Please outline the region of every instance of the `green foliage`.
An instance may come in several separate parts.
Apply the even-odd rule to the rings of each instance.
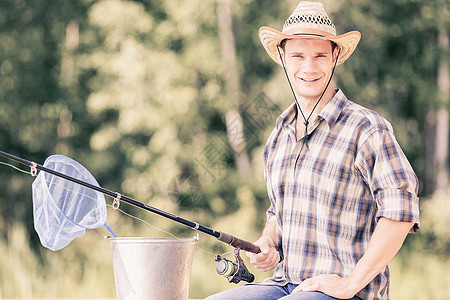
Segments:
[[[252,169],[250,178],[241,178],[237,172],[224,117],[233,102],[226,97],[224,71],[228,67],[222,64],[215,1],[190,0],[102,1],[49,1],[5,0],[0,3],[0,149],[40,163],[51,154],[66,154],[87,167],[102,186],[219,230],[231,233],[251,241],[257,239],[265,221],[264,212],[268,205],[263,177],[262,160],[263,146],[278,114],[293,100],[281,69],[269,58],[260,44],[257,33],[260,26],[267,25],[281,29],[284,20],[298,1],[231,1],[242,102],[238,108],[244,122],[244,132]],[[424,2],[413,0],[377,1],[353,0],[349,1],[326,1],[339,32],[357,29],[362,32],[362,41],[348,62],[337,69],[336,84],[353,100],[381,112],[393,123],[397,136],[413,166],[421,176],[425,165],[423,147],[425,114],[437,104],[448,101],[439,97],[435,81],[438,56],[449,51],[437,47],[438,32],[442,28],[449,30],[448,3],[442,0]],[[114,297],[114,282],[110,254],[101,229],[89,232],[62,251],[53,253],[42,248],[33,229],[31,194],[32,178],[2,166],[0,170],[0,250],[7,257],[0,262],[0,297]],[[395,298],[401,299],[403,292],[435,299],[448,297],[448,293],[434,286],[448,279],[448,238],[443,221],[450,218],[441,215],[447,208],[425,205],[422,232],[411,238],[394,263]],[[169,232],[178,236],[192,236],[194,231],[124,204],[122,210],[143,220],[147,224],[109,210],[108,222],[119,236],[167,236]],[[202,235],[195,255],[190,297],[202,297],[218,290],[232,287],[223,278],[214,275],[213,255],[230,251],[229,247]],[[423,285],[410,286],[411,278],[422,278]],[[258,281],[268,275],[256,272]],[[411,261],[423,262],[421,267]]]
[[[448,107],[448,99],[439,98],[436,82],[438,61],[441,54],[449,53],[448,49],[440,49],[437,42],[440,29],[446,30],[450,29],[448,1],[435,0],[426,2],[413,0],[379,1],[366,1],[356,0],[346,2],[344,7],[338,13],[342,16],[336,20],[336,27],[345,32],[357,28],[362,34],[361,41],[348,63],[344,65],[338,76],[338,85],[346,91],[350,97],[360,103],[381,113],[392,123],[398,139],[405,153],[410,160],[421,181],[425,181],[426,163],[425,158],[425,125],[427,112],[442,102]]]

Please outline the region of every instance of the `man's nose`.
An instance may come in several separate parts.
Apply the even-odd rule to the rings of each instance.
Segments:
[[[303,61],[302,68],[303,66],[303,71],[307,72],[311,72],[316,70],[316,64],[314,58],[307,58]]]

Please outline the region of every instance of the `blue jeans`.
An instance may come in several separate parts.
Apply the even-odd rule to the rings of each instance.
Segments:
[[[269,285],[265,285],[259,284],[242,286],[221,292],[217,294],[208,297],[204,300],[273,300],[277,299],[288,300],[335,300],[338,299],[319,292],[299,292],[292,294],[292,291],[299,285],[290,283],[285,286]],[[360,298],[355,296],[349,300],[356,300]]]

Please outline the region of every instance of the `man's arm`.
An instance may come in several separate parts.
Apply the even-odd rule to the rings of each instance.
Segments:
[[[364,287],[389,264],[401,247],[408,233],[414,224],[409,222],[400,222],[381,217],[380,218],[369,243],[367,250],[348,277],[343,278],[336,275],[321,275],[304,280],[294,291],[320,291],[328,295],[338,298],[346,299],[352,297]]]
[[[261,253],[255,254],[247,252],[247,256],[250,258],[250,262],[258,269],[265,272],[274,269],[280,261],[280,256],[277,248],[278,240],[277,242],[276,224],[276,220],[267,222],[262,234],[261,238],[257,240],[254,244],[259,246],[261,250]]]

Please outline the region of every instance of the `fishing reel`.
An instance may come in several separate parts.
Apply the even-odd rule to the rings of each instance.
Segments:
[[[254,281],[254,275],[249,272],[242,259],[239,253],[240,249],[236,248],[234,250],[234,255],[236,259],[235,262],[222,257],[219,255],[215,256],[215,261],[218,262],[216,269],[217,273],[227,278],[230,283],[234,283],[236,284],[243,280],[250,283]]]

